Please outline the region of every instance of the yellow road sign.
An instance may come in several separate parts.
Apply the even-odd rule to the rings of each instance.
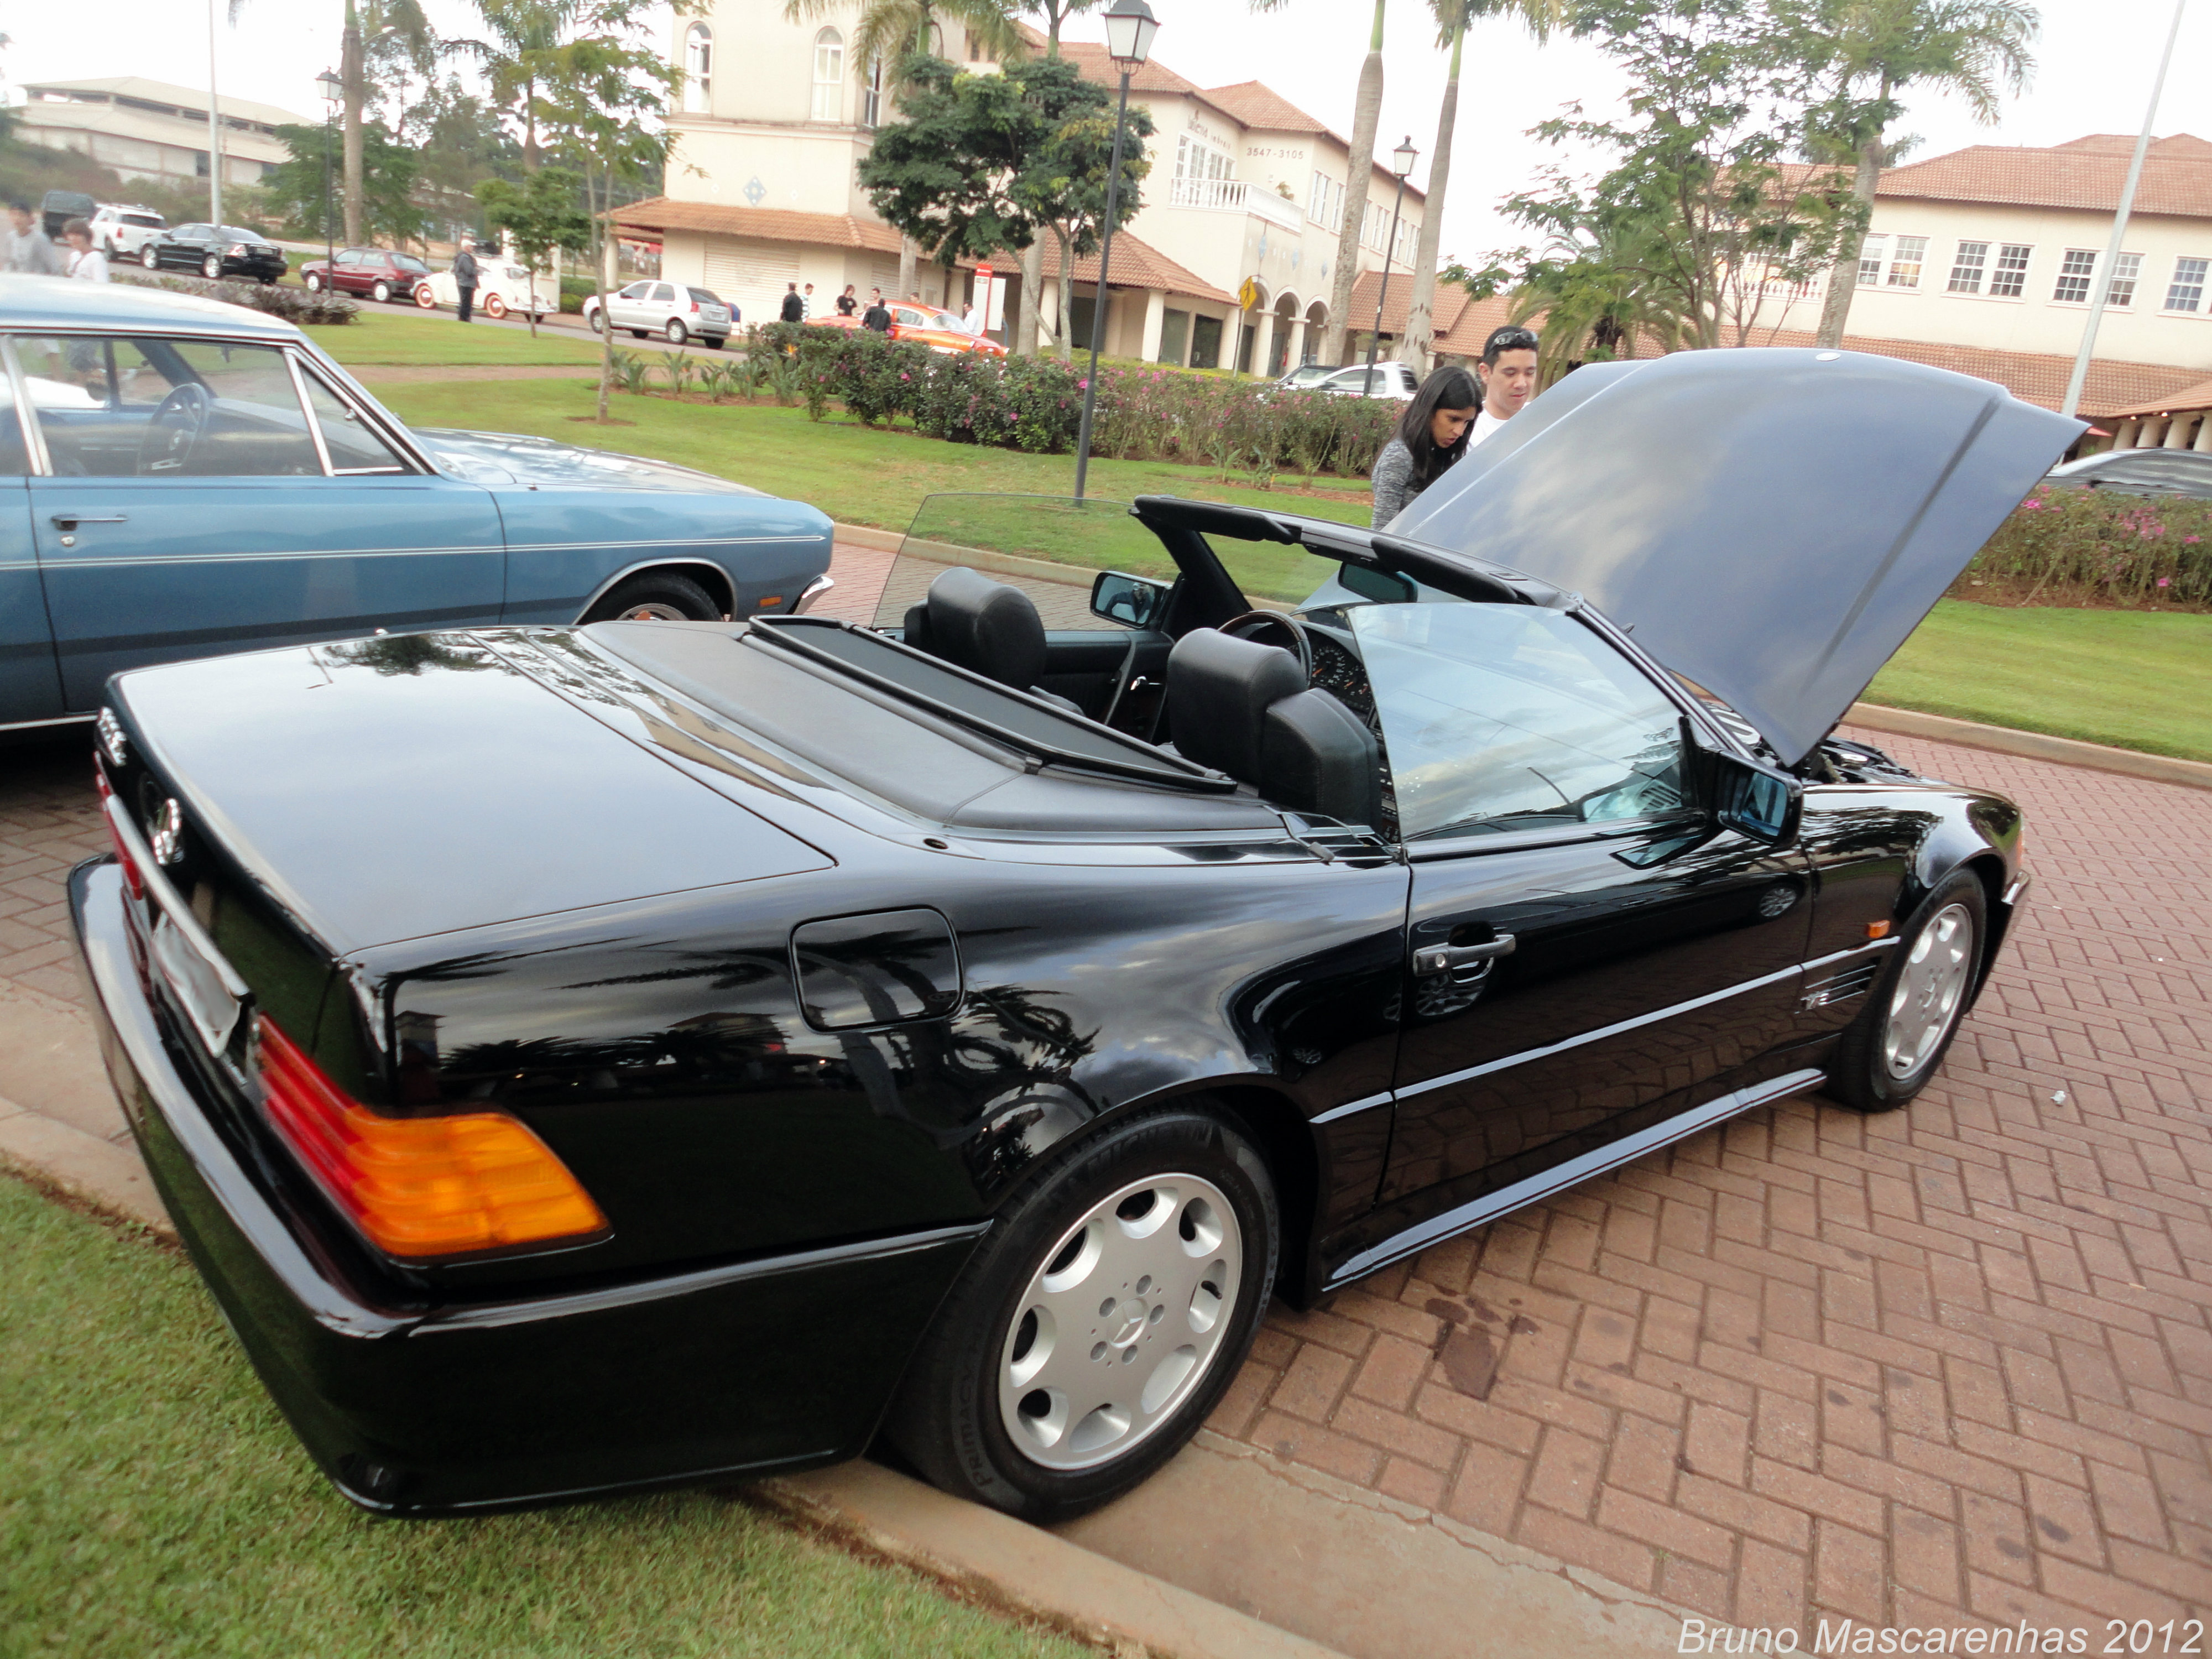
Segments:
[[[1249,311],[1259,304],[1261,291],[1255,279],[1248,276],[1241,285],[1237,294],[1241,309]]]

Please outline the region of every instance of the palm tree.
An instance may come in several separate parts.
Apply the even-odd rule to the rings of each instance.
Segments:
[[[1566,0],[1429,0],[1439,32],[1439,45],[1450,47],[1449,69],[1441,106],[1421,230],[1418,240],[1403,349],[1417,368],[1425,374],[1433,334],[1432,308],[1442,225],[1454,145],[1463,43],[1468,24],[1478,17],[1511,13],[1519,15],[1540,42],[1563,20]]]
[[[1374,0],[1370,46],[1358,77],[1343,208],[1344,216],[1333,270],[1328,313],[1320,355],[1321,362],[1334,363],[1342,360],[1352,288],[1357,275],[1360,235],[1372,173],[1374,149],[1383,88],[1382,47],[1387,0]],[[1253,11],[1271,12],[1282,9],[1290,0],[1249,0]]]
[[[371,51],[397,52],[427,73],[438,51],[437,38],[416,0],[346,0],[341,57],[343,106],[343,169],[345,238],[351,244],[363,239],[363,120],[368,95],[368,60]],[[234,21],[241,0],[231,0]]]
[[[1018,56],[1025,49],[1013,15],[1014,0],[860,0],[861,12],[848,46],[848,61],[857,74],[868,74],[870,66],[880,62],[894,65],[894,89],[907,83],[903,69],[909,56],[933,51],[933,31],[942,19],[963,25],[970,39],[998,58]],[[784,15],[787,21],[799,22],[847,10],[853,0],[787,0]],[[898,299],[915,290],[918,250],[911,239],[902,235]]]
[[[1856,153],[1854,197],[1861,215],[1857,228],[1844,236],[1830,276],[1817,341],[1825,348],[1840,345],[1855,290],[1857,263],[1887,149],[1886,128],[1900,113],[1895,97],[1911,84],[1960,94],[1984,125],[1997,119],[1999,90],[2021,91],[2034,67],[2027,49],[2040,27],[2038,12],[2021,0],[1813,0],[1805,22],[1832,52],[1838,76],[1830,129],[1838,149]],[[1853,94],[1871,88],[1873,98],[1856,100]]]
[[[520,104],[525,131],[523,164],[532,173],[539,167],[539,91],[555,69],[565,33],[580,13],[580,0],[476,0],[476,7],[490,39],[451,41],[452,49],[474,54],[483,70],[493,104],[503,107]]]
[[[1518,325],[1542,318],[1540,385],[1549,386],[1577,363],[1633,356],[1639,341],[1649,342],[1664,354],[1694,338],[1695,329],[1650,278],[1655,256],[1664,258],[1663,241],[1646,222],[1607,216],[1555,237],[1516,291],[1509,320]]]

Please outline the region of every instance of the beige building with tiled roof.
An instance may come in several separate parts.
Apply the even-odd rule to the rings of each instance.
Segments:
[[[817,314],[847,283],[896,298],[899,237],[875,216],[855,173],[879,124],[896,118],[882,66],[854,63],[849,47],[861,9],[857,1],[800,23],[786,20],[784,0],[708,0],[703,10],[675,18],[670,48],[685,76],[667,176],[671,195],[622,210],[617,221],[630,232],[661,237],[664,275],[711,289],[737,303],[748,323],[771,318],[788,283],[814,283]],[[1105,350],[1115,356],[1270,374],[1313,357],[1325,322],[1346,195],[1349,148],[1344,138],[1256,81],[1206,89],[1156,58],[1133,76],[1130,102],[1148,108],[1154,124],[1142,210],[1115,241]],[[1397,180],[1377,165],[1361,234],[1360,270],[1382,264]],[[972,270],[924,264],[919,283],[924,299],[958,308],[970,296]],[[1071,304],[1076,344],[1087,344],[1096,293],[1097,259],[1077,260]],[[996,70],[955,21],[937,22],[939,54],[983,73]],[[1390,258],[1402,275],[1417,244],[1425,200],[1409,185]],[[1061,51],[1089,78],[1110,87],[1118,80],[1102,45],[1067,42]],[[1012,326],[1018,270],[994,265],[994,333]],[[1048,234],[1040,318],[1056,317],[1060,273],[1054,240]],[[1043,50],[1043,37],[1024,28],[1033,50]]]
[[[2068,361],[2077,350],[2093,284],[2106,249],[2135,138],[2100,133],[2046,149],[1978,145],[1886,170],[1880,181],[1848,325],[1855,336]],[[2147,159],[2096,346],[2100,359],[2150,368],[2212,369],[2212,142],[2185,134],[2154,140]],[[1769,295],[1755,343],[1765,343],[1767,329],[1813,330],[1821,310],[1821,283]]]
[[[14,112],[23,137],[31,143],[80,153],[126,179],[151,179],[175,185],[205,180],[210,172],[207,92],[131,76],[26,83],[26,101]],[[257,185],[290,154],[275,130],[281,125],[309,124],[307,118],[269,104],[224,95],[218,100],[225,184]]]

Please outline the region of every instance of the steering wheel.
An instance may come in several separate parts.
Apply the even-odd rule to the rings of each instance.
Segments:
[[[1291,651],[1297,659],[1303,674],[1310,681],[1313,667],[1313,651],[1310,635],[1303,624],[1289,616],[1274,611],[1257,610],[1245,612],[1218,625],[1218,631],[1232,637],[1254,640],[1271,629],[1287,638],[1287,643],[1281,638],[1265,641]]]
[[[214,411],[214,398],[204,385],[194,381],[176,386],[164,398],[153,415],[141,443],[136,468],[138,475],[183,472],[191,459]]]

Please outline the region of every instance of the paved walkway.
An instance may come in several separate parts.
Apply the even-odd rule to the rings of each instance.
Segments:
[[[1381,1274],[1302,1316],[1279,1309],[1211,1427],[1219,1442],[1413,1515],[1423,1511],[1722,1620],[1800,1628],[1842,1615],[1878,1626],[1990,1622],[2101,1629],[2101,1619],[2205,1617],[2212,1589],[2212,803],[2203,792],[1892,738],[1892,752],[1936,775],[2002,787],[2027,807],[2035,899],[1939,1079],[1908,1113],[1864,1118],[1812,1098],[1758,1112]],[[81,740],[0,752],[0,1095],[112,1137],[121,1119],[95,1098],[58,884],[69,863],[102,848]],[[1118,1528],[1113,1510],[1073,1535],[1134,1559],[1160,1539],[1237,1525],[1221,1515]],[[859,608],[872,568],[841,557],[839,600]],[[1134,1561],[1179,1583],[1174,1562]]]

